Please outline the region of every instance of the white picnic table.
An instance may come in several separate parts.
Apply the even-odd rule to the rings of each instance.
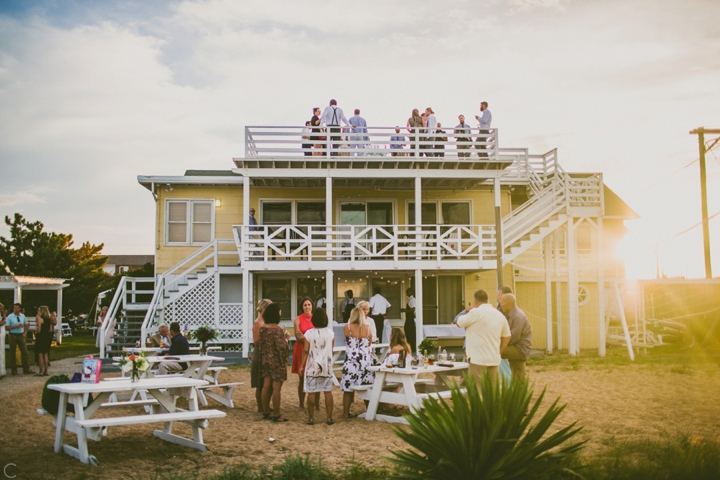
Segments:
[[[234,408],[234,404],[232,396],[236,387],[245,383],[241,382],[219,383],[219,377],[220,372],[226,370],[226,367],[211,367],[212,362],[217,361],[223,361],[224,358],[207,355],[193,354],[187,355],[161,356],[147,357],[148,362],[154,364],[169,361],[188,364],[188,368],[182,373],[183,377],[207,380],[208,384],[198,388],[200,402],[204,406],[208,405],[206,397],[207,396],[229,408]],[[222,395],[211,390],[216,388],[222,390]],[[179,376],[181,373],[174,373],[166,376]],[[156,378],[162,377],[156,374]]]
[[[456,380],[449,377],[461,375],[468,370],[470,364],[463,362],[442,362],[452,366],[429,365],[425,366],[405,368],[374,366],[368,368],[375,373],[375,379],[373,384],[354,387],[360,399],[368,400],[367,412],[358,416],[370,420],[376,420],[394,423],[408,423],[404,418],[381,414],[377,414],[379,403],[385,403],[406,406],[412,410],[421,408],[423,400],[428,397],[449,398],[450,393],[449,389]],[[449,390],[418,392],[419,384],[432,390],[436,390],[436,386],[446,386]],[[428,381],[419,379],[419,374],[430,373],[435,374],[435,380]],[[399,391],[388,391],[384,389],[395,386]]]
[[[152,433],[163,440],[203,451],[208,450],[203,441],[202,429],[207,428],[210,418],[219,418],[227,416],[224,412],[217,410],[200,410],[198,406],[198,388],[207,384],[205,380],[176,376],[173,377],[144,378],[134,382],[127,378],[95,383],[69,383],[48,385],[48,388],[60,392],[58,413],[53,418],[56,428],[54,450],[57,454],[62,451],[86,464],[99,465],[98,459],[88,453],[87,439],[98,441],[108,432],[106,427],[150,423],[164,423],[164,430],[156,430]],[[129,407],[152,404],[150,413],[118,417],[100,418],[92,418],[101,407]],[[107,402],[111,396],[123,392],[142,390],[154,398],[150,401]],[[191,424],[194,438],[190,439],[172,433],[173,423],[177,421]],[[76,434],[78,446],[74,447],[64,443],[65,429]],[[183,410],[176,407],[176,400],[180,397],[187,398],[190,410]],[[74,417],[67,416],[67,403],[74,405]],[[98,394],[96,398],[86,407],[87,394]]]
[[[380,364],[385,360],[391,349],[389,343],[372,343],[370,348],[372,353],[373,359],[376,363]],[[339,359],[340,355],[346,352],[346,346],[337,346],[333,348],[333,373],[337,371],[342,372],[344,362],[340,362]],[[332,375],[333,382],[335,386],[340,386],[340,382],[336,375]],[[382,353],[378,357],[376,350],[383,349]]]

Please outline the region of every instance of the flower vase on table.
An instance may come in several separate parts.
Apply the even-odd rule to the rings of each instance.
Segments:
[[[137,353],[129,352],[124,354],[119,363],[122,371],[127,374],[130,374],[130,378],[131,382],[136,382],[141,378],[139,377],[151,367],[147,360],[144,352]]]
[[[205,342],[202,342],[200,348],[200,355],[206,356],[207,354],[207,346]]]

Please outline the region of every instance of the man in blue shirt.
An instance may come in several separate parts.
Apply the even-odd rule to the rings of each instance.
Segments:
[[[190,354],[189,344],[187,339],[180,333],[180,326],[178,322],[172,322],[170,325],[171,346],[168,352],[168,356],[186,355]],[[170,373],[182,372],[187,369],[187,363],[183,362],[166,361],[161,363],[158,369],[158,374],[163,375]]]
[[[26,318],[21,312],[21,303],[15,303],[13,307],[13,312],[6,317],[6,329],[9,333],[9,346],[10,368],[12,375],[17,375],[16,347],[20,347],[22,368],[24,374],[28,374],[32,373],[29,368],[26,341],[27,330],[28,326]]]
[[[404,136],[399,135],[400,131],[399,127],[396,125],[395,131],[396,135],[390,137],[391,144],[390,145],[390,149],[394,151],[390,152],[392,156],[403,156],[404,154],[403,152],[399,152],[394,150],[401,150],[404,148],[405,140]]]
[[[354,156],[358,156],[361,154],[356,149],[364,148],[368,140],[367,136],[361,134],[367,134],[367,124],[365,119],[360,116],[360,109],[354,109],[354,116],[349,119],[349,122],[352,126],[350,139],[351,143],[350,147],[356,151],[351,154]]]

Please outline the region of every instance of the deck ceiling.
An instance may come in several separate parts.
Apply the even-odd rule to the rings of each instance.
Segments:
[[[343,175],[333,175],[333,187],[350,187],[409,190],[414,189],[414,178],[418,171],[423,171],[422,189],[442,189],[465,190],[491,184],[493,178],[503,175],[503,171],[513,162],[504,160],[470,161],[465,159],[433,157],[415,161],[405,157],[361,157],[339,160],[312,160],[312,156],[307,159],[291,160],[244,158],[233,158],[238,170],[249,173],[251,185],[259,187],[287,187],[312,188],[325,186],[325,176],[316,174],[322,171],[343,171]],[[437,179],[433,174],[428,172],[437,172]]]
[[[366,188],[384,190],[413,190],[415,185],[413,178],[391,178],[357,177],[355,178],[333,178],[333,188]],[[283,178],[252,177],[249,184],[253,187],[325,188],[325,178]],[[492,180],[471,178],[467,179],[426,179],[422,180],[422,189],[459,190],[473,189],[482,186],[492,185]]]

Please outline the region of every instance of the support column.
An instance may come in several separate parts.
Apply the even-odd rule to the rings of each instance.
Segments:
[[[503,278],[503,255],[504,249],[502,237],[501,194],[500,179],[495,177],[493,186],[494,196],[495,218],[496,241],[497,277],[497,285],[496,292],[502,286],[504,285]]]
[[[18,286],[14,287],[14,303],[22,303],[22,288],[21,286]],[[12,311],[12,308],[8,309]]]
[[[415,187],[414,191],[415,199],[415,212],[416,250],[416,254],[415,258],[418,260],[422,258],[420,251],[422,244],[420,240],[422,227],[422,177],[415,177]]]
[[[334,302],[335,298],[334,277],[334,270],[326,270],[326,311],[328,318],[330,327],[332,327],[334,318]]]
[[[545,282],[546,304],[546,353],[552,353],[553,349],[553,324],[552,301],[552,287],[551,264],[552,256],[551,241],[550,237],[545,237],[543,245],[543,251],[545,258]]]
[[[579,312],[578,299],[578,285],[576,253],[575,231],[576,225],[572,216],[568,217],[568,232],[566,250],[567,251],[568,281],[569,341],[569,353],[572,355],[579,353],[578,331],[579,323],[578,316]]]
[[[415,351],[417,355],[419,345],[424,338],[423,325],[423,303],[422,270],[415,270],[415,295],[416,303],[415,312],[416,334],[416,340]]]
[[[58,288],[57,293],[57,324],[55,327],[56,341],[59,346],[62,342],[62,319],[63,321],[62,310],[63,290]]]
[[[244,267],[242,278],[242,290],[243,322],[242,326],[243,338],[243,358],[249,358],[249,352],[250,334],[251,330],[250,326],[253,321],[253,311],[250,296],[250,270]],[[248,215],[247,211],[249,207],[245,203],[243,206],[246,212],[246,219]]]
[[[556,280],[555,285],[556,287],[556,306],[557,328],[557,349],[563,349],[563,324],[562,317],[563,319],[562,304],[562,282]],[[560,276],[560,237],[563,232],[559,230],[553,233],[554,249],[554,257],[555,273],[556,279]]]
[[[326,260],[332,260],[332,233],[333,217],[332,213],[333,211],[332,204],[333,194],[332,190],[333,184],[333,180],[329,175],[326,179]],[[330,292],[329,287],[326,291]]]
[[[241,246],[241,253],[242,257],[240,259],[241,265],[245,265],[249,258],[249,256],[245,249],[250,244],[246,241],[248,237],[247,233],[249,226],[249,222],[250,214],[249,216],[250,202],[250,186],[251,180],[249,176],[245,175],[243,178],[243,225],[240,238]]]
[[[597,246],[598,258],[597,277],[598,321],[598,355],[603,358],[606,354],[606,337],[605,314],[604,264],[603,225],[603,221],[601,215],[597,219]]]

